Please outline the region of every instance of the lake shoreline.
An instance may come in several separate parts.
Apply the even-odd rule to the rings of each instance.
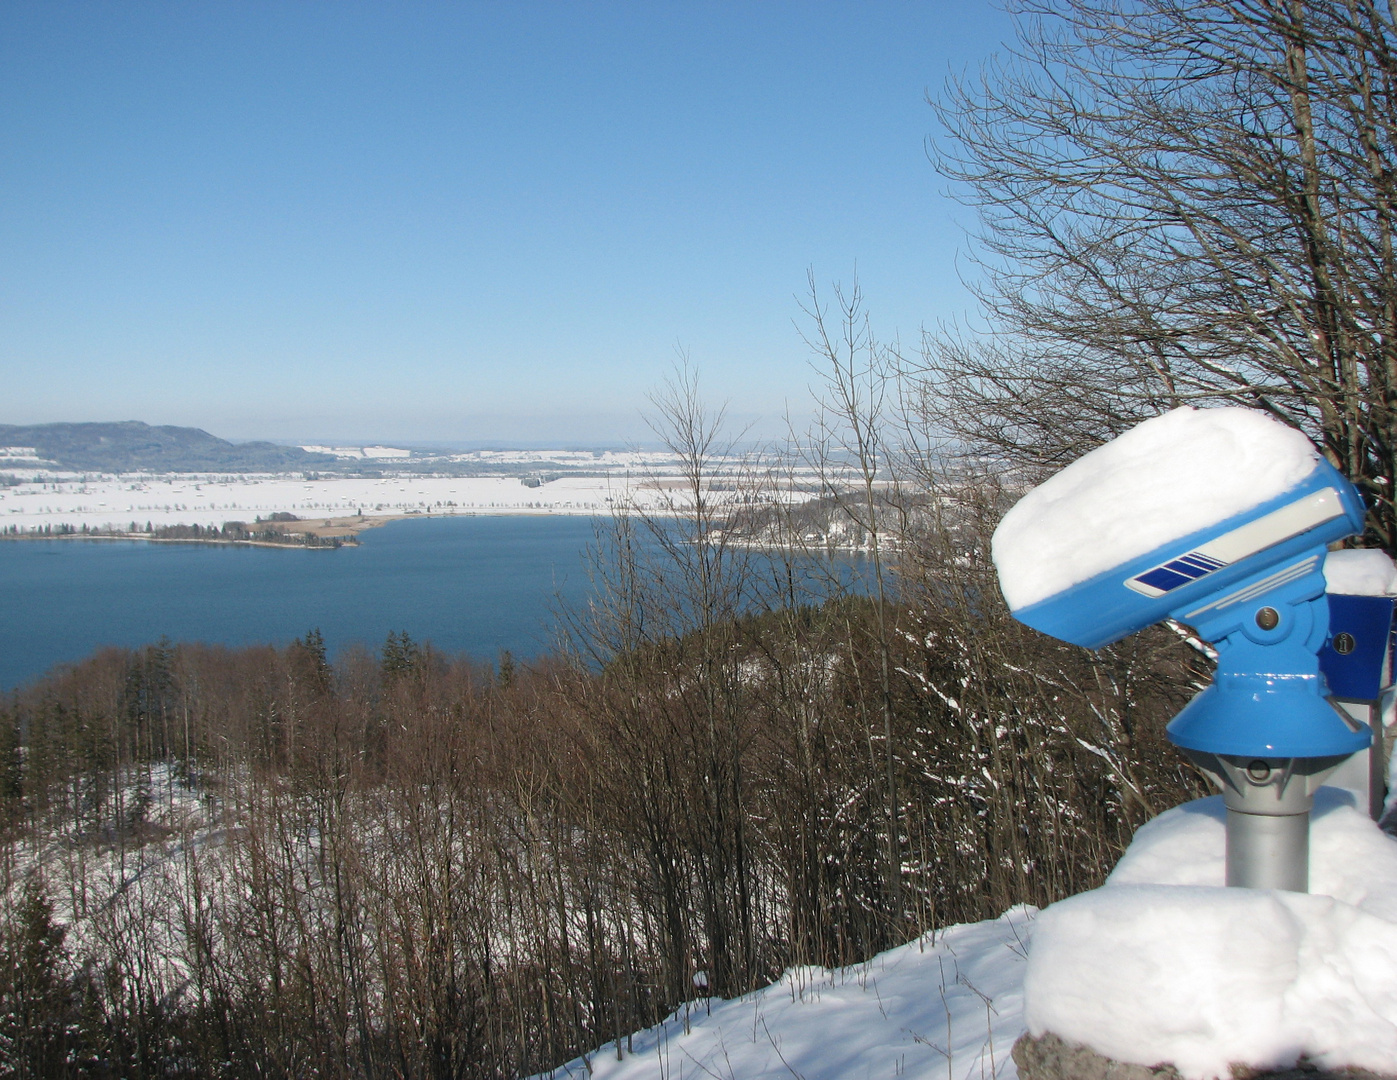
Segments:
[[[215,536],[197,536],[187,537],[163,536],[148,532],[74,532],[46,533],[35,531],[16,533],[0,533],[0,540],[21,541],[63,540],[68,541],[99,540],[135,541],[160,544],[193,544],[211,546],[237,546],[311,550],[336,550],[341,547],[358,547],[360,533],[400,520],[473,516],[460,514],[406,514],[324,519],[317,525],[308,522],[254,522],[254,526],[299,526],[294,532],[286,531],[286,540],[259,538],[227,538]],[[301,537],[336,540],[337,544],[306,543]]]
[[[123,541],[156,544],[178,544],[223,547],[236,546],[299,550],[336,550],[337,546],[328,544],[309,544],[292,541],[282,542],[263,540],[182,537],[160,537],[143,534],[66,533],[49,535],[41,534],[0,535],[0,540],[16,541]],[[338,547],[355,547],[359,546],[356,538],[343,539]]]
[[[314,519],[291,522],[263,521],[253,523],[254,527],[297,525],[297,529],[288,536],[306,536],[341,540],[340,547],[358,547],[358,537],[362,532],[399,521],[483,518],[587,518],[610,517],[614,511],[541,508],[537,509],[477,509],[436,512],[411,511],[401,514],[321,519],[321,524],[311,524]],[[105,540],[125,540],[152,543],[175,543],[226,546],[230,545],[334,550],[337,545],[301,543],[290,539],[284,542],[264,539],[225,538],[216,536],[198,537],[159,536],[149,532],[97,531],[46,532],[32,529],[20,532],[0,532],[0,541]],[[674,516],[656,512],[655,517]],[[173,525],[163,528],[178,528],[187,526]]]
[[[591,520],[572,515],[440,516],[410,515],[419,525],[369,529],[337,558],[297,558],[267,549],[286,545],[175,542],[0,545],[0,602],[13,617],[0,621],[0,695],[43,674],[57,664],[75,662],[107,645],[137,648],[161,638],[234,647],[266,643],[282,645],[319,628],[331,655],[350,647],[376,651],[390,632],[407,632],[415,640],[491,663],[503,649],[524,663],[553,647],[555,603],[586,606],[592,585],[585,558],[595,536]],[[81,534],[45,539],[84,539]]]

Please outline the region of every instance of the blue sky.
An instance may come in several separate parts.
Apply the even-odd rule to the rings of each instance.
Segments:
[[[936,121],[925,100],[952,71],[973,70],[1012,35],[1008,16],[982,2],[710,3],[85,3],[0,1],[0,424],[124,418],[196,426],[230,438],[611,443],[644,437],[644,402],[683,348],[699,368],[705,392],[758,433],[775,433],[784,410],[804,411],[812,372],[794,324],[808,269],[823,283],[859,276],[880,334],[915,340],[921,328],[970,308],[955,265],[970,213],[949,200],[925,153]]]

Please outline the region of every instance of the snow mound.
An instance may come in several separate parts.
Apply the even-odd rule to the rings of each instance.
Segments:
[[[1147,1065],[1170,1061],[1191,1080],[1228,1076],[1231,1063],[1286,1068],[1303,1055],[1330,1069],[1354,1066],[1387,1073],[1397,1068],[1397,845],[1358,810],[1350,792],[1323,787],[1317,796],[1311,831],[1311,894],[1224,887],[1225,812],[1220,795],[1183,805],[1144,825],[1104,887],[1049,906],[1037,918],[1024,992],[1026,1024],[1035,1037],[1049,1031],[1116,1059]]]
[[[606,1045],[543,1076],[588,1078],[592,1080],[671,1080],[680,1076],[778,1080],[844,1080],[851,1077],[905,1077],[911,1080],[944,1080],[946,1076],[1017,1078],[1010,1048],[1024,1029],[1021,990],[1028,936],[1035,909],[1021,905],[996,920],[957,926],[880,954],[868,963],[832,971],[820,968],[791,968],[778,982],[734,1000],[711,999],[688,1003],[660,1024],[628,1038]]]
[[[1185,406],[1142,423],[1077,460],[1025,495],[1003,518],[993,537],[993,554],[1003,593],[1011,609],[1026,607],[1165,544],[1277,497],[1312,473],[1319,455],[1305,435],[1258,411],[1240,408],[1195,409]]]
[[[1355,549],[1328,552],[1324,567],[1327,591],[1336,594],[1383,597],[1397,595],[1397,567],[1384,551],[1374,549]]]

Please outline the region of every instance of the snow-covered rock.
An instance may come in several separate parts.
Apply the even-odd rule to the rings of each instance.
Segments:
[[[1170,810],[1142,828],[1104,887],[1046,907],[1036,922],[1025,986],[1025,1019],[1031,1035],[1049,1032],[1115,1059],[1145,1065],[1171,1061],[1188,1078],[1227,1077],[1234,1062],[1257,1067],[1287,1067],[1303,1056],[1328,1069],[1350,1066],[1397,1073],[1397,845],[1360,812],[1349,792],[1323,787],[1312,818],[1310,894],[1224,887],[1225,811],[1218,796]]]

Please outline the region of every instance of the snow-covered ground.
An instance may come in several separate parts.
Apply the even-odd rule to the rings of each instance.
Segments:
[[[675,455],[667,451],[619,450],[555,450],[509,449],[505,450],[477,450],[449,455],[449,460],[460,463],[474,463],[483,467],[507,465],[554,465],[592,470],[626,471],[667,470],[675,466]]]
[[[957,926],[880,954],[868,963],[833,971],[819,968],[792,968],[776,983],[734,1000],[700,1000],[686,1004],[656,1027],[612,1043],[542,1076],[602,1080],[855,1080],[905,1077],[911,1080],[1009,1080],[1018,1076],[1009,1051],[1023,1030],[1022,985],[1034,909],[1020,906],[993,921]]]
[[[727,1080],[841,1080],[870,1077],[970,1080],[1011,1080],[1017,1076],[1009,1051],[1024,1029],[1022,987],[1035,910],[1024,905],[995,920],[949,928],[844,969],[794,968],[772,985],[735,1000],[698,999],[685,1004],[662,1024],[614,1043],[542,1075],[593,1080],[680,1080],[685,1077]],[[235,815],[184,787],[173,766],[157,766],[149,776],[148,842],[119,851],[60,835],[16,852],[14,882],[40,866],[56,920],[67,928],[66,946],[76,958],[118,949],[160,987],[186,987],[191,952],[181,916],[190,903],[191,874],[196,866],[205,883],[239,881],[237,846],[227,841],[240,830]],[[310,888],[315,886],[314,830],[295,831]]]
[[[533,465],[608,471],[617,470],[624,471],[671,466],[675,455],[666,451],[616,450],[492,449],[473,450],[456,453],[416,453],[412,450],[381,445],[365,446],[335,446],[320,444],[303,444],[300,448],[308,452],[328,454],[345,459],[386,460],[437,460],[478,465],[483,467],[509,465]],[[4,459],[6,448],[0,446],[0,462]],[[34,457],[31,448],[27,457]]]
[[[357,447],[341,447],[313,444],[299,447],[310,453],[328,454],[342,459],[361,460],[405,460],[412,458],[412,452],[407,449],[390,447],[378,445]]]
[[[636,476],[564,477],[531,488],[516,477],[418,477],[306,479],[296,475],[224,476],[193,475],[70,477],[44,475],[43,479],[0,489],[0,528],[29,531],[46,526],[94,530],[127,529],[133,520],[139,524],[220,526],[230,520],[248,521],[287,511],[305,519],[416,514],[603,514],[623,500],[655,508],[664,494],[660,486]]]
[[[598,1080],[769,1080],[907,1077],[916,1080],[1008,1080],[1019,1076],[1009,1051],[1020,1034],[1050,1032],[1118,1059],[1148,1065],[1171,1061],[1191,1080],[1231,1077],[1231,1063],[1285,1068],[1304,1055],[1332,1069],[1351,1065],[1397,1073],[1397,844],[1360,812],[1347,790],[1321,788],[1312,835],[1311,895],[1224,887],[1224,812],[1219,795],[1170,810],[1142,828],[1106,886],[1037,911],[1019,906],[997,920],[949,928],[844,970],[792,969],[776,984],[734,1000],[693,1001],[653,1028],[606,1045],[550,1074]]]
[[[1352,1065],[1397,1074],[1397,845],[1356,808],[1351,793],[1327,786],[1319,792],[1313,826],[1310,895],[1223,887],[1224,813],[1219,796],[1169,810],[1142,828],[1105,886],[1039,910],[1020,905],[994,920],[947,928],[845,969],[795,968],[769,986],[732,1000],[695,998],[656,1026],[609,1043],[547,1074],[554,1080],[701,1080],[841,1080],[876,1076],[920,1080],[1013,1080],[1019,1075],[1009,1053],[1020,1034],[1051,1032],[1119,1060],[1148,1064],[1171,1061],[1191,1080],[1231,1077],[1230,1065],[1289,1066],[1302,1054],[1332,1069]],[[69,926],[69,946],[80,955],[120,929],[138,934],[141,953],[173,987],[185,979],[178,925],[123,921],[109,902],[138,882],[143,901],[174,910],[187,893],[192,854],[212,873],[234,852],[222,843],[228,823],[162,767],[151,777],[148,817],[158,835],[120,861],[110,847],[95,849],[57,839],[20,854],[16,870],[41,862],[58,919]]]
[[[410,473],[380,477],[323,477],[298,474],[68,474],[20,454],[28,448],[7,448],[16,452],[11,459],[0,459],[8,477],[21,482],[5,486],[0,476],[0,532],[41,530],[113,531],[177,525],[221,526],[228,521],[250,522],[277,513],[291,513],[305,520],[358,517],[389,518],[410,514],[605,514],[621,505],[659,511],[683,498],[680,464],[672,453],[645,451],[472,451],[442,459],[508,475],[436,476]],[[382,459],[407,453],[384,447],[334,448],[340,455]],[[735,485],[720,469],[713,481],[714,498],[733,498]],[[520,468],[538,468],[539,475],[520,476]],[[746,463],[735,459],[731,469],[742,470]]]
[[[1311,822],[1310,894],[1224,887],[1225,813],[1220,795],[1174,808],[1142,827],[1105,887],[1047,907],[1037,919],[1025,990],[1027,1027],[1036,1034],[1048,1031],[1117,1059],[1148,1065],[1168,1060],[1189,1080],[1228,1076],[1231,1062],[1266,1068],[1289,1067],[1302,1055],[1329,1069],[1355,1067],[1397,1074],[1397,844],[1356,807],[1351,792],[1321,787]]]

